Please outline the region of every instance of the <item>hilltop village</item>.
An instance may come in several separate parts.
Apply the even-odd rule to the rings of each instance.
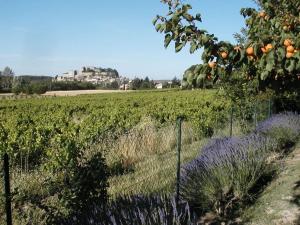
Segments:
[[[113,85],[114,87],[119,86],[119,89],[125,90],[130,89],[138,82],[136,78],[132,80],[128,78],[120,76],[116,69],[107,68],[107,69],[99,67],[89,66],[85,66],[78,70],[71,70],[60,75],[55,76],[54,81],[60,82],[75,81],[93,83],[91,84],[98,85],[109,86]],[[153,88],[161,89],[168,86],[172,84],[171,80],[150,80],[146,76],[145,81],[151,84]],[[141,82],[141,79],[138,80]]]

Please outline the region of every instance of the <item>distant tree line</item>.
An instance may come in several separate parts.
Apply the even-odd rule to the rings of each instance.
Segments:
[[[119,89],[119,84],[116,80],[110,83],[105,83],[95,84],[87,82],[75,81],[62,81],[56,82],[52,80],[52,77],[48,77],[46,80],[45,77],[24,76],[20,77],[16,77],[13,81],[12,89],[12,93],[17,94],[42,94],[48,91],[59,91],[80,90],[84,90],[107,89],[109,90],[114,89],[116,90]],[[45,78],[39,80],[37,78]]]
[[[19,77],[16,79],[14,79],[13,83],[12,92],[16,94],[24,93],[25,94],[42,94],[48,91],[58,91],[79,90],[92,90],[97,88],[97,85],[91,84],[93,83],[74,81],[54,82],[50,79],[43,79],[38,81],[34,80],[29,79],[31,78],[25,77]]]
[[[3,71],[0,71],[0,93],[7,92],[11,92],[15,94],[42,94],[48,91],[57,91],[80,90],[87,90],[102,89],[115,90],[119,89],[121,84],[117,81],[109,82],[104,82],[97,84],[87,82],[75,81],[55,81],[54,77],[46,76],[32,76],[28,75],[20,76],[16,76],[11,68],[5,67]],[[136,90],[156,89],[156,83],[148,77],[143,78],[139,78],[135,77],[129,85],[129,89]],[[174,77],[171,83],[163,82],[163,88],[175,88],[180,87],[181,81],[175,77]]]
[[[14,76],[14,74],[13,70],[9,67],[5,67],[3,71],[0,71],[0,93],[11,92],[12,84]]]
[[[137,90],[154,89],[156,88],[156,83],[152,80],[149,79],[149,77],[145,77],[145,79],[135,78],[132,81],[130,89]],[[167,82],[163,82],[162,84],[163,88],[177,88],[181,86],[181,81],[175,77],[174,77],[171,82],[170,84]]]
[[[150,89],[155,88],[155,84],[153,80],[149,81],[151,80],[147,77],[144,78],[146,79],[141,79],[136,77],[136,78],[133,79],[131,85],[130,89],[136,90],[145,89]]]

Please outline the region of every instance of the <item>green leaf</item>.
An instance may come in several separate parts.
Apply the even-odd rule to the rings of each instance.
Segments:
[[[198,65],[195,67],[194,74],[199,74],[202,68],[202,65]]]
[[[285,49],[283,48],[278,48],[277,51],[278,61],[282,61],[285,57],[286,53],[285,54]]]
[[[271,72],[273,69],[273,65],[275,64],[269,63],[268,63],[266,67],[266,71]]]
[[[169,34],[168,34],[165,36],[164,47],[167,48],[172,40],[172,36]]]
[[[176,42],[175,45],[175,49],[176,53],[182,50],[182,49],[185,45],[185,43]]]
[[[188,74],[187,72],[187,80],[189,84],[192,84],[194,79],[194,75],[190,70]]]
[[[161,24],[161,26],[159,32],[162,33],[166,28],[166,24]]]
[[[165,33],[171,32],[172,28],[172,24],[170,22],[166,22],[165,25],[166,26]]]
[[[202,87],[203,86],[204,78],[206,77],[204,74],[204,77],[202,73],[201,76],[198,76],[196,82],[196,83],[198,87]]]
[[[193,42],[192,41],[190,48],[190,53],[193,54],[198,48],[197,43]]]
[[[211,75],[215,76],[217,72],[217,69],[215,68],[214,67],[211,71]]]
[[[159,18],[157,17],[153,19],[152,24],[155,26]]]
[[[182,8],[183,8],[184,12],[185,11],[192,9],[192,6],[189,4],[184,4]]]
[[[298,60],[298,63],[296,63],[296,67],[295,70],[300,71],[300,51],[298,51],[294,56],[295,59]]]
[[[195,19],[200,22],[202,22],[201,16],[202,15],[198,13],[198,15],[197,13]]]
[[[269,72],[267,71],[263,71],[260,76],[261,80],[263,80],[267,79],[268,75],[269,77]]]
[[[286,69],[289,73],[291,73],[295,70],[296,66],[296,63],[294,59],[292,59],[288,61],[290,62],[285,66],[287,66]]]
[[[266,55],[266,59],[267,63],[271,63],[275,64],[275,57],[274,50],[272,50]]]
[[[187,21],[191,21],[193,18],[193,16],[189,15],[191,14],[186,13],[184,14],[183,15],[183,16]]]
[[[205,79],[206,78],[206,74],[201,74],[197,77],[200,79]]]
[[[162,24],[158,24],[155,26],[157,33],[161,28]]]
[[[201,44],[204,45],[205,45],[209,42],[210,38],[207,36],[209,35],[203,34],[201,36],[201,42],[202,40]]]

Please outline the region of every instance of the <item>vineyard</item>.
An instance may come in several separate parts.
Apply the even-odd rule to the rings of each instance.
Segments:
[[[189,46],[191,55],[201,50],[201,62],[188,68],[183,75],[180,89],[153,91],[138,91],[92,95],[64,96],[21,95],[3,96],[0,100],[0,155],[4,159],[0,161],[1,175],[5,181],[0,183],[0,222],[7,220],[7,224],[12,225],[9,221],[11,212],[14,224],[78,224],[121,225],[134,224],[139,225],[162,224],[170,225],[187,224],[259,224],[254,221],[266,221],[271,224],[296,224],[300,221],[299,206],[299,167],[295,166],[299,159],[300,116],[299,112],[300,80],[300,0],[254,0],[258,8],[242,8],[240,12],[246,21],[241,33],[235,33],[236,43],[219,40],[214,34],[202,29],[202,14],[194,14],[192,5],[180,0],[160,0],[169,9],[165,15],[157,15],[152,22],[156,30],[164,35],[164,48],[173,44],[176,53]],[[272,204],[291,209],[287,223],[286,210],[276,212],[269,209]],[[281,205],[282,200],[288,200]]]
[[[13,181],[27,179],[36,180],[33,187],[29,186],[23,187],[24,183],[13,182],[13,187],[26,192],[43,182],[50,177],[58,182],[59,174],[63,174],[69,168],[73,168],[77,158],[90,157],[99,151],[106,156],[108,165],[113,174],[118,175],[111,180],[110,191],[113,196],[121,195],[120,182],[124,184],[124,178],[117,176],[135,165],[138,170],[141,164],[147,163],[146,157],[155,158],[158,152],[163,153],[172,152],[168,154],[172,162],[171,172],[172,176],[166,186],[148,187],[148,193],[166,190],[170,191],[171,184],[175,181],[173,171],[176,161],[171,159],[175,157],[175,149],[176,136],[173,131],[176,120],[179,116],[185,118],[184,128],[190,132],[185,134],[184,141],[190,143],[212,135],[214,127],[224,127],[224,122],[228,121],[228,117],[231,103],[215,90],[199,91],[171,91],[150,91],[123,94],[117,93],[94,95],[85,95],[73,97],[50,97],[23,99],[16,100],[12,99],[2,100],[0,104],[1,155],[5,152],[9,153],[14,178]],[[192,159],[197,151],[198,146],[193,148],[193,152],[188,153],[187,159]],[[129,192],[140,193],[141,187],[132,187]],[[59,187],[59,185],[50,184],[52,188]],[[145,168],[154,167],[150,164]]]
[[[67,153],[60,150],[71,148],[73,144],[80,148],[84,148],[92,144],[98,143],[100,139],[111,134],[118,134],[126,132],[136,125],[144,118],[148,117],[157,122],[158,126],[170,122],[174,122],[178,116],[183,116],[187,118],[198,127],[199,132],[205,131],[199,128],[208,128],[224,119],[224,110],[228,110],[229,103],[220,97],[219,100],[215,100],[215,93],[210,91],[201,91],[188,92],[176,91],[168,92],[163,92],[116,94],[110,94],[90,96],[46,98],[41,101],[40,99],[32,99],[15,101],[11,100],[5,100],[1,101],[0,112],[0,118],[1,129],[5,132],[0,132],[6,140],[6,149],[17,159],[27,155],[31,167],[40,165],[45,158],[53,157],[57,157],[57,160],[67,159]],[[55,151],[60,148],[59,152]]]
[[[188,171],[182,179],[182,193],[189,202],[197,205],[199,196],[191,194],[198,188],[189,185],[200,185],[193,181],[187,181],[189,174],[200,173],[203,169],[198,170],[198,163],[205,163],[199,155],[199,148],[204,154],[212,154],[205,148],[214,148],[223,145],[227,152],[236,151],[236,157],[248,148],[249,143],[263,155],[263,161],[257,161],[258,164],[249,166],[261,166],[262,172],[269,170],[265,160],[287,142],[297,140],[298,130],[298,117],[291,115],[282,118],[278,116],[265,123],[260,122],[271,116],[273,108],[272,102],[262,95],[260,100],[233,106],[221,90],[199,90],[189,91],[173,90],[171,91],[152,91],[78,96],[74,97],[51,97],[2,100],[0,108],[1,122],[1,154],[7,152],[10,158],[11,168],[13,200],[13,219],[19,223],[26,224],[30,221],[47,224],[54,218],[54,224],[60,224],[59,220],[70,217],[75,212],[82,210],[77,204],[83,204],[82,199],[89,198],[99,202],[97,195],[92,197],[88,195],[95,187],[107,189],[112,209],[118,211],[120,205],[151,204],[147,201],[161,201],[167,204],[176,184],[177,156],[176,150],[177,130],[176,122],[179,117],[183,119],[182,130],[182,146],[181,161],[184,165],[183,169]],[[255,128],[259,132],[270,132],[265,126],[282,126],[291,126],[295,131],[279,132],[275,129],[271,134],[276,142],[265,139],[264,135],[251,134]],[[153,196],[153,194],[166,197],[161,199],[135,198],[135,196]],[[96,177],[108,176],[107,183],[98,183]],[[1,210],[4,209],[4,199],[0,197]],[[219,161],[223,156],[212,163],[222,164],[227,161]],[[225,170],[220,173],[226,177],[230,171]],[[257,174],[253,172],[254,176],[263,176],[263,174]],[[266,153],[262,148],[271,149]],[[226,138],[229,136],[235,136],[240,138]],[[209,155],[208,158],[219,157]],[[86,186],[94,181],[94,185]],[[295,120],[295,129],[293,122],[289,120]],[[232,158],[223,160],[236,160]],[[224,188],[229,184],[224,183]],[[128,200],[126,196],[132,196]],[[218,175],[208,175],[213,177]]]

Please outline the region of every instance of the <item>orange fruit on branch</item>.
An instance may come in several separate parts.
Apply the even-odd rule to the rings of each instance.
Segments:
[[[264,17],[266,16],[266,12],[265,11],[261,11],[259,14],[259,16],[263,18]]]
[[[224,60],[225,59],[228,57],[228,53],[226,52],[221,52],[221,56]]]
[[[292,45],[292,41],[289,39],[285,39],[284,42],[284,46],[286,46],[287,47]]]
[[[215,68],[216,66],[216,62],[209,62],[208,64],[210,68]]]
[[[288,46],[287,48],[287,52],[290,53],[294,53],[295,49],[293,46]]]
[[[263,53],[266,53],[267,51],[265,47],[262,47],[261,50]]]
[[[247,55],[251,56],[252,55],[254,54],[254,48],[252,47],[248,47],[246,50]]]
[[[267,44],[265,48],[268,53],[271,49],[273,49],[273,45],[271,44]]]
[[[287,51],[286,58],[290,58],[293,57],[294,53],[288,52]]]

